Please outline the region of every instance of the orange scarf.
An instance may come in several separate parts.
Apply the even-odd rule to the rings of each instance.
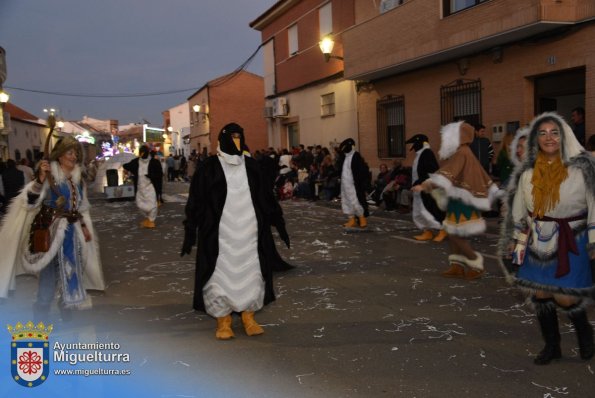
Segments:
[[[544,216],[546,212],[550,211],[556,206],[560,199],[560,185],[568,177],[568,172],[560,157],[552,161],[547,159],[540,151],[537,156],[531,181],[533,186],[532,192],[534,208],[533,213],[536,217],[540,218]]]

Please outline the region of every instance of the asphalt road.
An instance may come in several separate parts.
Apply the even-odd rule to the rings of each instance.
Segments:
[[[486,259],[487,274],[474,281],[442,278],[439,273],[447,267],[448,243],[418,242],[410,238],[416,233],[408,215],[376,211],[369,219],[369,231],[352,233],[341,229],[344,218],[337,204],[292,201],[282,202],[293,248],[279,247],[280,254],[297,268],[275,276],[277,300],[257,314],[256,318],[264,327],[265,335],[247,338],[237,317],[233,319],[236,338],[221,342],[214,338],[215,320],[191,309],[194,277],[194,255],[180,258],[183,212],[187,183],[166,184],[166,204],[161,208],[155,231],[138,228],[141,218],[133,202],[106,202],[100,194],[92,198],[93,216],[100,243],[103,265],[108,287],[104,293],[93,293],[94,309],[77,313],[71,322],[60,322],[58,310],[54,308],[50,319],[55,322],[55,339],[70,337],[117,341],[130,352],[135,372],[160,385],[158,396],[211,397],[591,397],[595,392],[595,361],[581,361],[571,324],[565,316],[560,317],[563,359],[548,366],[534,366],[532,359],[543,346],[534,314],[521,293],[507,286],[495,262],[497,220],[491,219],[488,233],[473,242]],[[36,278],[29,276],[18,277],[16,294],[0,307],[3,320],[29,316],[36,289]],[[590,318],[595,325],[595,314],[591,309]]]

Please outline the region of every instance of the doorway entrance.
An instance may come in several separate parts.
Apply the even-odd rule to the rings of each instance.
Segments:
[[[534,78],[535,100],[535,115],[549,111],[555,111],[565,118],[564,119],[570,123],[570,117],[573,108],[585,106],[585,68],[581,67],[540,76]]]

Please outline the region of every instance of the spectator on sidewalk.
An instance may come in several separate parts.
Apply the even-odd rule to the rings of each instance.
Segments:
[[[388,184],[390,180],[390,174],[387,165],[383,162],[379,167],[379,172],[374,181],[372,189],[371,197],[377,206],[382,202],[382,194],[385,188]]]
[[[585,109],[581,107],[577,107],[572,110],[571,119],[573,123],[573,131],[579,143],[584,147],[586,143],[585,118]]]
[[[175,160],[173,156],[174,155],[170,153],[166,160],[167,172],[167,177],[169,182],[170,182],[174,181],[175,175]]]
[[[411,169],[403,167],[401,160],[395,159],[393,162],[393,167],[390,172],[389,181],[382,193],[382,198],[385,205],[385,210],[390,211],[396,210],[403,212],[409,211],[410,199],[409,190],[411,186]]]
[[[23,172],[17,169],[16,163],[13,159],[9,159],[6,163],[6,168],[2,174],[2,180],[4,191],[4,196],[8,206],[11,203],[12,199],[16,197],[24,186],[25,184],[25,177]]]
[[[24,182],[25,186],[27,184],[34,179],[34,172],[32,168],[30,167],[29,162],[27,158],[22,158],[17,166],[17,169],[23,172],[25,183]]]
[[[469,146],[472,152],[479,161],[485,172],[490,176],[491,170],[491,163],[495,153],[492,144],[486,135],[486,128],[483,124],[479,124],[475,126],[475,127],[473,140]]]

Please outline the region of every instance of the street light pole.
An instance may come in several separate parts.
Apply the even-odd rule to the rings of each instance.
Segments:
[[[3,89],[3,83],[5,82],[7,74],[6,61],[5,55],[6,53],[3,47],[0,46],[0,133],[4,133],[5,126],[4,117],[4,104],[8,102],[9,96]]]

